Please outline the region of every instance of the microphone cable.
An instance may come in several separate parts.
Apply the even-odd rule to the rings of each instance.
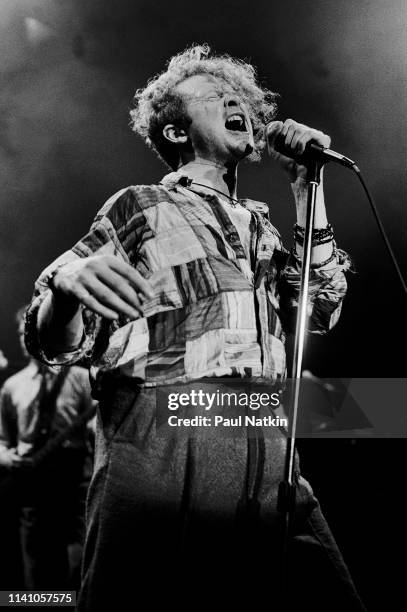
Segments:
[[[350,167],[356,174],[362,186],[367,197],[378,227],[385,244],[388,252],[405,294],[407,297],[407,286],[402,274],[401,270],[383,225],[377,208],[369,191],[365,181],[359,168],[354,162]]]

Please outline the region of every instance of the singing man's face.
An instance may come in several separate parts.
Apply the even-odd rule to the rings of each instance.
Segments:
[[[219,78],[209,75],[202,75],[191,76],[176,86],[177,90],[182,96],[185,102],[187,114],[191,121],[190,125],[187,130],[195,155],[213,162],[223,164],[236,163],[251,153],[254,148],[253,132],[248,110],[243,101],[226,82]]]

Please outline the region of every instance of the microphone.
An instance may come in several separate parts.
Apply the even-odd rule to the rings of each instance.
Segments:
[[[295,151],[285,144],[284,137],[280,135],[277,136],[272,145],[267,141],[268,152],[271,153],[271,149],[273,149],[278,153],[295,160],[297,163],[305,165],[310,162],[317,161],[321,164],[324,164],[330,162],[336,162],[346,167],[354,169],[356,163],[349,158],[339,153],[327,148],[325,148],[311,140],[306,144],[304,152],[300,154]]]

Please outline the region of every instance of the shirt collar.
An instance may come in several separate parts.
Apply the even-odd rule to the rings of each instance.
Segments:
[[[186,173],[174,171],[164,176],[160,183],[162,185],[167,189],[176,191],[177,186],[186,187],[190,187],[192,183],[192,180]],[[263,202],[253,200],[246,198],[238,200],[240,204],[250,211],[258,213],[268,218],[269,212],[269,207]],[[212,195],[216,197],[216,192]],[[206,193],[201,195],[207,195]],[[198,187],[197,191],[199,191]]]
[[[189,187],[192,183],[192,179],[188,177],[185,173],[179,172],[174,171],[164,176],[160,183],[162,185],[169,190],[176,190],[177,185],[184,187]]]

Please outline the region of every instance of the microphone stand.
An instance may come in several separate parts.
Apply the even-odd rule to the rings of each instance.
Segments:
[[[317,189],[320,183],[320,172],[323,165],[329,161],[336,161],[349,168],[353,169],[361,183],[366,194],[373,213],[405,295],[407,295],[407,286],[380,219],[379,214],[358,167],[355,162],[346,157],[320,147],[312,147],[314,155],[308,156],[307,163],[308,170],[307,174],[308,192],[302,263],[294,348],[292,374],[294,389],[290,404],[284,472],[284,478],[279,485],[277,504],[277,509],[281,515],[282,532],[281,561],[282,595],[288,585],[288,569],[289,545],[296,504],[296,485],[294,481],[295,451],[301,378],[307,319],[307,308],[309,292],[309,277],[311,266],[312,233],[314,222],[316,197]],[[273,145],[276,151],[285,154],[285,146],[281,143],[280,148]],[[330,156],[324,155],[324,151],[328,151]]]
[[[289,414],[289,420],[285,460],[284,479],[279,484],[277,507],[281,515],[282,529],[282,546],[281,557],[282,583],[283,589],[287,586],[289,541],[295,510],[296,486],[294,481],[295,447],[302,367],[307,319],[307,308],[309,292],[309,279],[311,260],[312,234],[314,222],[317,189],[320,182],[320,172],[324,161],[314,159],[308,165],[307,179],[308,187],[307,207],[301,273],[301,277],[296,325],[292,374],[294,389]]]

